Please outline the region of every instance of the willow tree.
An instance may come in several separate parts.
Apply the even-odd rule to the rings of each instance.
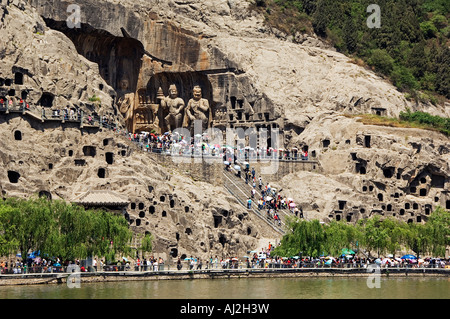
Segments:
[[[140,238],[140,244],[138,248],[138,251],[140,251],[142,256],[147,252],[151,252],[153,248],[153,243],[154,237],[151,233],[147,233],[144,235],[141,234]]]
[[[94,255],[111,257],[118,253],[128,253],[132,233],[128,226],[128,224],[123,216],[99,210],[86,210],[80,206],[71,204],[58,200],[50,201],[43,198],[18,199],[10,198],[0,203],[0,229],[8,229],[2,233],[2,240],[7,243],[10,251],[20,251],[25,262],[28,251],[40,250],[50,257],[57,256],[64,260],[72,260],[76,258],[84,258]]]
[[[361,233],[360,233],[358,228],[351,224],[341,221],[331,221],[329,225],[325,226],[326,238],[326,248],[327,252],[333,255],[336,255],[341,252],[343,248],[349,247],[355,242],[359,241],[361,237]]]
[[[442,207],[437,207],[430,215],[427,222],[424,224],[409,223],[407,228],[408,234],[406,241],[407,246],[418,256],[428,253],[430,253],[436,256],[444,256],[446,249],[450,244],[450,212],[446,211]]]
[[[441,207],[438,206],[433,212],[425,225],[426,231],[430,239],[429,252],[436,256],[445,256],[446,248],[450,246],[450,212],[445,210]]]
[[[289,257],[290,256],[294,256],[300,253],[303,255],[312,256],[317,256],[323,252],[326,247],[326,237],[324,227],[318,220],[307,221],[292,217],[286,219],[287,228],[291,231],[284,235],[279,246],[275,248],[274,252],[276,255]]]
[[[54,227],[54,221],[52,217],[52,213],[44,199],[34,198],[27,200],[13,198],[9,198],[0,203],[2,212],[1,227],[9,229],[9,232],[4,234],[4,239],[12,252],[14,250],[20,252],[24,261],[26,261],[28,251],[38,250],[46,245],[47,237]]]
[[[18,240],[14,236],[16,231],[16,227],[11,222],[11,216],[16,210],[15,208],[8,205],[4,205],[1,201],[0,204],[0,256],[9,255],[13,253],[15,254],[19,245]]]

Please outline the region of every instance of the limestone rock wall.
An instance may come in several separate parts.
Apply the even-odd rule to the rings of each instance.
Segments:
[[[299,172],[283,178],[279,183],[284,186],[287,195],[294,198],[311,212],[310,216],[321,216],[324,220],[333,219],[353,221],[377,214],[396,217],[408,222],[419,222],[426,221],[428,215],[438,206],[450,209],[450,198],[448,190],[450,186],[450,139],[441,133],[411,128],[395,128],[365,125],[352,118],[331,114],[324,114],[315,118],[295,142],[308,144],[310,157],[319,161],[323,170],[322,174]]]
[[[0,30],[1,34],[0,43],[1,66],[0,71],[0,97],[7,99],[12,98],[16,104],[20,99],[24,99],[33,106],[38,106],[48,110],[68,108],[81,109],[90,113],[94,112],[114,115],[114,109],[113,98],[115,94],[114,89],[108,85],[98,72],[98,65],[78,54],[72,42],[61,33],[48,28],[37,12],[28,7],[11,4],[0,6]],[[96,96],[101,103],[94,103],[90,100]]]
[[[51,122],[41,123],[19,113],[0,115],[0,133],[4,138],[0,143],[0,189],[2,197],[17,196],[27,198],[34,195],[46,196],[50,198],[71,201],[79,195],[92,190],[109,190],[119,193],[129,199],[130,203],[121,213],[125,215],[135,233],[151,232],[155,237],[154,253],[168,259],[185,255],[207,258],[211,256],[238,256],[258,247],[258,243],[261,238],[273,238],[274,234],[257,218],[251,215],[220,185],[215,186],[205,181],[195,180],[175,165],[163,165],[150,154],[143,151],[123,136],[111,131],[99,131],[88,128],[82,129],[65,123],[63,127]],[[206,177],[211,173],[211,179],[220,177],[221,171],[208,170],[198,174]],[[197,165],[197,170],[203,169]]]

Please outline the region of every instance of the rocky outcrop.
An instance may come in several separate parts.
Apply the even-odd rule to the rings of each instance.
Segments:
[[[0,26],[2,36],[0,40],[2,66],[0,70],[0,95],[3,99],[13,98],[17,104],[22,98],[32,105],[41,107],[47,110],[69,108],[79,109],[89,112],[108,114],[114,115],[114,100],[115,92],[98,73],[98,65],[78,54],[72,42],[61,33],[46,27],[45,22],[36,11],[24,6],[24,4],[16,5],[12,2],[9,6],[0,6],[0,15],[3,16]],[[92,101],[95,95],[98,104]]]
[[[292,41],[265,27],[262,17],[247,9],[249,1],[226,0],[190,1],[146,1],[79,0],[81,25],[78,29],[67,25],[69,1],[30,0],[26,2],[10,1],[0,8],[0,54],[2,58],[0,96],[23,97],[41,109],[69,107],[97,114],[107,114],[124,127],[123,115],[131,114],[130,119],[134,121],[133,110],[157,105],[159,87],[167,97],[170,84],[175,84],[179,95],[187,105],[195,85],[201,85],[203,97],[209,101],[213,114],[212,126],[219,129],[232,128],[281,130],[281,145],[306,149],[320,168],[263,176],[303,207],[307,218],[332,219],[354,221],[375,214],[398,217],[410,222],[423,222],[438,204],[450,209],[449,178],[449,137],[430,131],[364,125],[347,114],[370,113],[396,117],[406,107],[450,117],[449,103],[437,106],[411,103],[389,83],[351,59],[329,48],[314,36]],[[0,150],[2,196],[28,196],[35,193],[68,200],[90,189],[108,189],[126,195],[131,203],[124,213],[137,233],[149,231],[156,235],[155,251],[174,256],[238,254],[274,235],[244,210],[221,186],[216,175],[212,181],[206,181],[208,174],[216,174],[214,167],[181,169],[152,159],[149,155],[141,152],[121,137],[94,129],[39,121],[13,114],[2,118],[0,129],[4,137]],[[123,104],[127,107],[123,113],[117,107]]]
[[[115,192],[128,199],[129,204],[117,212],[124,214],[133,230],[138,234],[149,232],[155,236],[154,253],[167,259],[193,255],[205,258],[212,256],[238,256],[258,247],[260,239],[276,237],[259,219],[251,215],[220,185],[215,186],[207,182],[193,179],[186,174],[183,166],[159,164],[155,154],[144,152],[124,136],[109,130],[99,131],[88,128],[81,129],[67,124],[60,126],[47,122],[42,123],[20,113],[7,114],[1,113],[0,132],[5,137],[0,143],[0,189],[3,197],[17,196],[27,198],[34,195],[71,201],[89,191],[102,190]],[[113,207],[105,207],[113,211],[118,211]],[[223,167],[219,163],[220,173]],[[202,170],[199,164],[197,169]]]

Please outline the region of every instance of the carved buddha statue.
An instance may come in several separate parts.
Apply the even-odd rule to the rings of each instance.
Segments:
[[[212,113],[207,99],[202,98],[202,91],[200,86],[195,86],[193,89],[193,97],[189,101],[186,108],[185,113],[183,124],[183,127],[188,127],[192,129],[193,124],[195,120],[202,120],[202,131],[208,128],[212,120]]]
[[[164,123],[168,128],[170,132],[177,128],[181,127],[182,122],[183,118],[183,114],[182,112],[185,106],[184,100],[178,97],[178,92],[176,87],[173,83],[169,88],[169,95],[161,100],[161,105],[164,111],[168,111],[168,115],[164,117]]]

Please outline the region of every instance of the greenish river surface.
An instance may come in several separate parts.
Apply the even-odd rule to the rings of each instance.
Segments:
[[[0,299],[450,299],[450,277],[437,277],[381,278],[378,287],[369,288],[367,278],[358,278],[272,278],[216,279],[174,280],[161,280],[91,283],[80,283],[79,288],[71,288],[66,285],[4,286],[0,287]]]

